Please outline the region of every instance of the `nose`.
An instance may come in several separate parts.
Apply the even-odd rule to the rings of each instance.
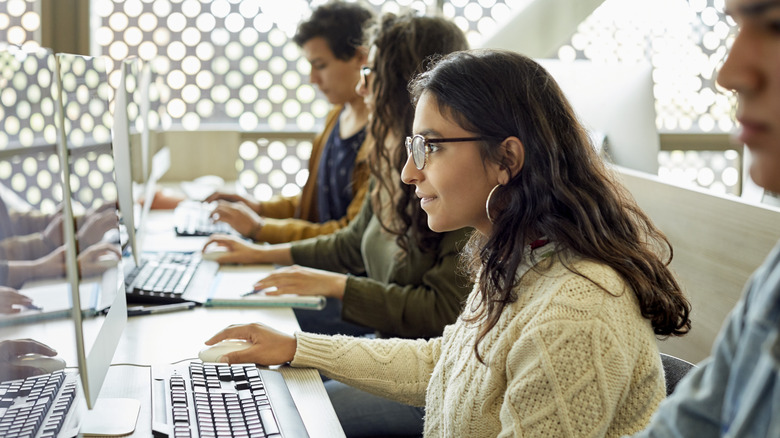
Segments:
[[[762,78],[757,63],[761,56],[759,41],[751,41],[751,30],[747,28],[743,28],[738,33],[727,57],[720,69],[717,76],[717,83],[725,88],[744,95],[753,92],[762,86]]]
[[[423,180],[424,176],[423,172],[416,167],[410,154],[407,154],[407,159],[402,169],[401,174],[401,178],[404,183],[409,185],[413,184],[417,184]]]
[[[317,70],[313,68],[312,67],[310,74],[310,83],[319,86],[320,82],[320,76]]]

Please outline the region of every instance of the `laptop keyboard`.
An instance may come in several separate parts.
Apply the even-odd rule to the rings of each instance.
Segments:
[[[30,377],[25,379],[0,382],[0,437],[57,437],[63,426],[77,394],[77,374],[67,374],[62,370],[53,373]]]
[[[192,437],[265,437],[274,438],[307,436],[305,429],[284,382],[278,373],[264,374],[253,364],[234,364],[190,362],[187,368],[175,368],[163,378],[155,377],[155,381],[165,386],[160,392],[153,391],[154,417],[153,430],[156,436],[164,436],[177,438]],[[281,413],[288,424],[292,424],[289,431],[283,431]],[[276,381],[269,381],[272,376]]]
[[[125,279],[128,301],[138,300],[165,303],[185,302],[183,295],[192,279],[201,260],[199,255],[195,253],[179,252],[167,252],[148,256],[145,254],[140,266],[136,267],[130,272],[125,274]]]

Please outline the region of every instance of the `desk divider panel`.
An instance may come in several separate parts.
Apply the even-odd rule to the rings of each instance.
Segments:
[[[658,177],[618,167],[619,177],[640,206],[666,235],[673,246],[674,256],[671,266],[692,305],[692,328],[690,333],[680,338],[671,338],[658,342],[661,351],[695,363],[709,356],[714,341],[727,315],[741,297],[745,284],[753,272],[763,261],[780,238],[780,209],[769,206],[746,203],[739,198],[720,196],[702,190],[676,186],[660,181]]]

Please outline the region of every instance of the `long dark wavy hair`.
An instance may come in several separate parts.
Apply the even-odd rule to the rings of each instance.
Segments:
[[[473,234],[463,258],[472,277],[479,275],[479,297],[477,311],[467,321],[484,321],[473,349],[481,362],[478,344],[497,323],[504,308],[519,298],[513,291],[517,269],[525,261],[523,247],[543,235],[556,245],[560,254],[568,251],[608,265],[620,274],[637,297],[642,315],[651,321],[655,333],[660,336],[683,335],[690,330],[690,306],[668,266],[672,258],[672,247],[665,235],[657,229],[598,156],[585,131],[558,85],[548,72],[532,60],[516,53],[492,50],[453,53],[445,57],[409,85],[415,102],[424,93],[431,93],[443,115],[474,134],[497,139],[481,142],[480,150],[484,162],[502,163],[503,155],[499,146],[504,138],[515,136],[523,143],[525,155],[523,167],[507,184],[498,188],[490,200],[490,216],[494,222],[491,235]],[[579,275],[577,271],[561,256],[568,269]]]
[[[384,230],[396,236],[397,245],[407,253],[412,242],[424,252],[435,250],[442,238],[442,234],[431,231],[427,224],[427,217],[414,194],[413,188],[402,183],[399,176],[407,157],[403,139],[412,132],[414,108],[409,98],[408,85],[410,80],[425,69],[430,58],[469,48],[464,34],[455,24],[441,17],[385,14],[378,21],[367,45],[376,47],[377,53],[373,70],[374,78],[372,91],[375,99],[375,108],[370,128],[375,144],[370,161],[370,169],[377,183],[372,193],[372,206]],[[388,147],[387,141],[393,135],[398,142],[394,147]],[[379,193],[388,194],[390,206],[384,202]]]

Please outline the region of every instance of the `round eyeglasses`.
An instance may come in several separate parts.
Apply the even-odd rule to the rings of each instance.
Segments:
[[[412,156],[414,164],[418,170],[422,170],[426,164],[428,155],[430,151],[430,145],[438,143],[453,142],[480,141],[488,139],[484,137],[443,138],[433,138],[427,139],[423,136],[418,134],[413,136],[406,136],[405,145],[408,155]]]

